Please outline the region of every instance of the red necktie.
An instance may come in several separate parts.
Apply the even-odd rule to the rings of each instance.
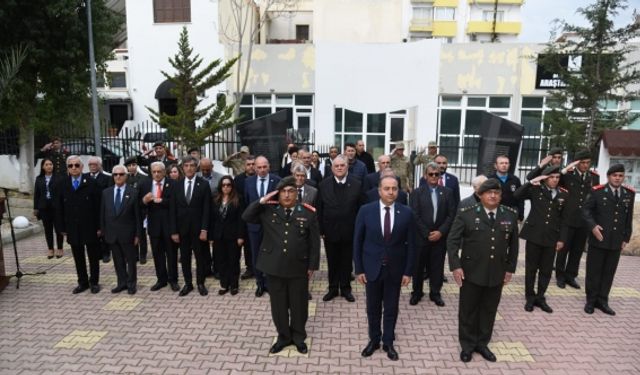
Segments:
[[[385,211],[384,222],[384,238],[385,242],[389,242],[391,238],[391,232],[390,207],[384,207]]]
[[[444,176],[442,176],[438,181],[438,185],[440,186],[444,186]]]
[[[162,196],[162,187],[160,182],[157,182],[156,196],[157,198],[161,198]]]

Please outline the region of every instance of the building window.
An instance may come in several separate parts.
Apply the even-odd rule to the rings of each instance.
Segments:
[[[299,41],[308,41],[310,40],[309,35],[309,25],[296,25],[296,40]]]
[[[290,109],[288,121],[289,127],[293,131],[294,137],[294,142],[301,143],[311,142],[313,138],[313,94],[247,94],[243,96],[240,105],[240,111],[241,121],[246,121],[269,115],[284,109]]]
[[[399,141],[404,139],[404,132],[407,115],[405,110],[397,111],[389,113],[361,113],[342,108],[335,108],[335,145],[343,149],[345,143],[354,143],[361,138],[364,141],[368,152],[376,159],[380,155],[389,153],[390,149],[390,144],[395,141]]]
[[[503,22],[504,20],[504,11],[499,11],[495,12],[492,10],[490,11],[483,11],[483,21],[488,22],[493,22],[494,20],[494,14],[496,22]]]
[[[166,23],[191,22],[190,0],[153,0],[154,14],[154,23]]]
[[[520,122],[524,129],[523,138],[520,156],[520,167],[528,167],[532,168],[536,166],[544,155],[542,155],[543,150],[549,150],[549,143],[548,138],[545,134],[549,130],[543,121],[545,114],[549,109],[547,105],[545,97],[523,97],[520,118]]]
[[[640,187],[640,158],[621,158],[611,157],[609,165],[613,165],[619,163],[624,165],[625,169],[625,178],[624,183],[630,185],[637,191]]]
[[[456,8],[448,7],[436,7],[435,9],[434,16],[434,20],[441,21],[454,21],[455,19],[455,12]]]
[[[124,72],[108,72],[107,74],[109,78],[109,86],[112,88],[125,88],[127,87],[126,82],[126,73]]]
[[[415,25],[430,25],[433,18],[433,8],[429,6],[422,6],[414,5],[412,11],[413,9],[412,16],[412,23]]]
[[[509,119],[511,118],[510,109],[511,98],[499,96],[470,96],[446,95],[440,97],[438,116],[439,121],[438,130],[440,152],[447,156],[450,164],[471,166],[478,164],[478,149],[480,138],[480,122],[484,111]]]

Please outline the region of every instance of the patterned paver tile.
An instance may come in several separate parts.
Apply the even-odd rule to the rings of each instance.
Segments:
[[[308,316],[311,317],[315,317],[316,314],[317,304],[316,302],[310,301],[308,305]]]
[[[513,342],[503,341],[498,341],[489,344],[489,348],[493,351],[496,356],[498,362],[535,362],[534,358],[531,355],[526,347],[522,342],[518,341]]]
[[[54,348],[59,349],[80,349],[91,350],[103,337],[107,335],[108,331],[82,330],[74,330],[68,335],[63,338],[56,344],[55,344]]]
[[[104,307],[105,310],[118,311],[131,311],[135,309],[143,300],[142,298],[124,297],[118,297],[113,299],[108,303]]]

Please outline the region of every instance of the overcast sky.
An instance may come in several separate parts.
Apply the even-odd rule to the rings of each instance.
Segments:
[[[518,41],[525,42],[548,42],[552,26],[552,21],[557,18],[565,20],[569,23],[582,26],[586,23],[582,15],[576,14],[577,7],[583,7],[593,2],[595,0],[526,0],[522,8],[522,32]],[[640,0],[627,0],[628,7],[627,10],[616,17],[616,26],[621,26],[631,22],[634,8],[640,10]]]

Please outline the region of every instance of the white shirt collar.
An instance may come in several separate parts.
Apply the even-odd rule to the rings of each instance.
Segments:
[[[342,184],[346,182],[347,175],[346,175],[341,179],[337,178],[334,174],[334,178],[337,183],[341,183]]]

